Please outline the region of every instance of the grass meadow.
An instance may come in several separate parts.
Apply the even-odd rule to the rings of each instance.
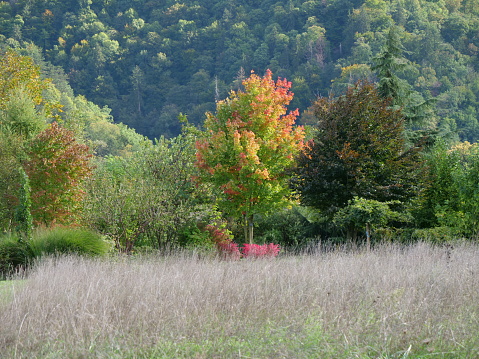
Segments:
[[[10,358],[479,358],[479,246],[474,244],[456,244],[453,249],[420,243],[407,247],[384,245],[370,251],[356,250],[320,252],[308,255],[284,255],[274,259],[230,261],[181,254],[164,257],[117,257],[105,259],[88,259],[76,257],[48,258],[38,263],[25,279],[0,282],[0,357]]]

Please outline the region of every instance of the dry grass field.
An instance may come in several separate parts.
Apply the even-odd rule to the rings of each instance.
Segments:
[[[300,256],[285,256],[267,260],[245,260],[232,262],[181,255],[153,258],[112,258],[99,260],[70,257],[43,260],[24,281],[3,283],[0,287],[0,356],[7,358],[479,358],[479,246],[471,244],[458,244],[451,250],[422,243],[409,247],[385,245],[371,251],[337,251]]]

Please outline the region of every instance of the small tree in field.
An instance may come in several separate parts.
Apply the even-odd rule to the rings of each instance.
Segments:
[[[407,147],[404,135],[404,118],[399,110],[390,109],[390,102],[381,98],[373,84],[359,81],[353,88],[348,89],[345,95],[335,98],[319,98],[314,105],[314,113],[318,121],[318,131],[314,138],[314,142],[299,156],[295,174],[291,182],[292,187],[299,192],[303,204],[319,209],[322,213],[331,217],[340,209],[347,206],[349,201],[356,197],[382,202],[395,201],[406,203],[420,193],[424,179],[421,152],[421,146]]]
[[[294,96],[289,90],[292,84],[284,79],[272,80],[272,73],[268,70],[263,78],[253,74],[247,79],[243,81],[244,91],[232,91],[228,99],[218,102],[216,116],[208,112],[205,124],[206,132],[204,138],[197,142],[197,165],[201,171],[201,180],[211,183],[221,189],[223,198],[219,203],[220,208],[227,214],[243,218],[246,242],[253,243],[253,214],[270,212],[285,205],[290,193],[287,176],[284,170],[293,165],[295,156],[302,149],[304,133],[302,127],[293,127],[298,114],[297,110],[287,113],[286,107]]]
[[[30,145],[28,153],[29,159],[26,164],[26,171],[30,180],[32,205],[31,210],[35,223],[49,226],[55,223],[66,224],[74,223],[78,218],[84,193],[82,186],[83,180],[90,175],[92,169],[89,162],[91,157],[88,146],[76,142],[72,132],[59,126],[55,121],[49,127],[34,138]]]
[[[354,231],[357,229],[365,229],[366,235],[366,241],[367,249],[370,249],[371,245],[371,232],[374,227],[387,225],[388,221],[395,220],[407,221],[408,217],[398,212],[391,210],[390,205],[395,203],[393,202],[381,202],[374,200],[370,200],[358,197],[354,197],[346,207],[340,209],[335,215],[333,219],[334,223],[338,225]]]

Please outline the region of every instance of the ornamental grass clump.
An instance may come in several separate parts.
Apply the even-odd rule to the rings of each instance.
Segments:
[[[45,229],[38,229],[29,244],[34,256],[38,258],[50,255],[56,255],[73,254],[91,256],[99,256],[106,255],[110,249],[110,245],[97,233],[87,229],[62,227],[56,227]]]

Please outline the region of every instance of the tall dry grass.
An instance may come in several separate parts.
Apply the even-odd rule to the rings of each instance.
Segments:
[[[372,251],[335,252],[304,256],[287,256],[271,260],[221,261],[180,255],[163,258],[118,258],[114,260],[84,259],[72,257],[44,260],[13,294],[10,301],[0,305],[0,356],[18,358],[47,357],[51,358],[112,357],[253,357],[257,358],[386,357],[400,357],[428,355],[432,357],[479,357],[479,246],[470,244],[457,245],[454,249],[418,244],[410,247],[384,246]]]

